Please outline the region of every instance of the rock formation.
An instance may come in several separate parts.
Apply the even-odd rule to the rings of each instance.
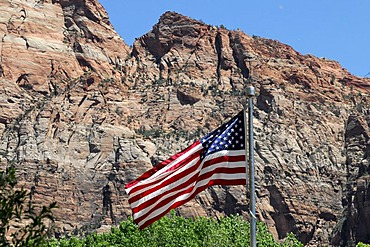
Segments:
[[[243,91],[245,83],[252,83],[258,92],[255,101],[255,136],[257,207],[258,218],[267,224],[276,238],[284,238],[288,232],[294,232],[306,245],[349,245],[358,241],[366,242],[369,238],[369,175],[370,170],[369,143],[370,112],[369,107],[370,79],[353,76],[335,61],[301,54],[289,46],[273,40],[249,36],[240,31],[232,31],[209,25],[172,12],[164,13],[150,32],[137,39],[131,50],[112,28],[104,8],[95,0],[45,1],[1,0],[0,33],[1,38],[0,55],[0,163],[2,168],[15,164],[23,185],[33,189],[32,200],[42,203],[57,201],[59,209],[55,211],[57,221],[53,227],[56,234],[71,234],[106,228],[128,218],[131,213],[124,190],[124,185],[160,161],[179,151],[213,129],[239,111],[244,100]],[[246,188],[242,186],[214,186],[201,193],[192,201],[177,209],[180,214],[187,216],[241,214],[248,218],[248,200]]]

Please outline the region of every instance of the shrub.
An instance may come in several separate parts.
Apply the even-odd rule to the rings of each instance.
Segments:
[[[355,246],[358,247],[369,247],[370,245],[369,244],[365,244],[365,243],[360,242]]]
[[[54,220],[53,215],[51,210],[56,207],[56,203],[53,203],[48,206],[42,206],[42,208],[33,204],[32,201],[26,201],[30,193],[22,188],[18,189],[17,186],[17,181],[14,168],[11,167],[4,172],[0,172],[0,220],[1,218],[0,227],[0,246],[40,246],[44,241],[46,237],[47,228],[45,224],[46,219],[52,221]]]
[[[47,247],[58,247],[87,246],[96,247],[100,246],[151,247],[170,247],[174,246],[181,247],[209,247],[213,246],[218,247],[236,247],[249,246],[249,231],[250,227],[248,222],[240,216],[234,216],[224,217],[218,220],[210,218],[202,217],[195,219],[189,219],[179,216],[175,216],[173,212],[172,215],[164,217],[143,230],[139,230],[136,224],[130,219],[120,223],[118,228],[113,227],[109,233],[98,234],[94,233],[85,238],[79,239],[75,237],[68,239],[52,240],[48,243]],[[289,234],[286,240],[281,244],[274,240],[272,235],[264,224],[258,222],[257,227],[257,240],[258,246],[272,246],[270,247],[290,246],[299,247],[304,245],[298,241],[293,234]]]

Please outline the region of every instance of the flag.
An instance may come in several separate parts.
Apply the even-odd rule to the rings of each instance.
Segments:
[[[134,220],[141,230],[162,217],[172,209],[180,206],[194,198],[198,193],[213,185],[246,185],[245,140],[245,128],[243,110],[229,121],[183,150],[149,170],[135,180],[126,184],[125,189],[128,195],[129,201],[131,207]]]

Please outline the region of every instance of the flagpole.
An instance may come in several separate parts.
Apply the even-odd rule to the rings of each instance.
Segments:
[[[247,139],[248,141],[248,150],[246,149],[246,158],[248,155],[249,173],[249,179],[247,174],[247,181],[249,180],[250,203],[250,247],[256,247],[256,218],[255,213],[256,215],[255,204],[255,183],[254,174],[255,170],[254,165],[254,147],[253,124],[253,98],[255,95],[255,89],[252,85],[246,87],[246,95],[248,99],[248,135],[246,130],[245,133],[245,142],[247,146]],[[244,119],[245,125],[247,125],[246,120],[246,111],[247,105],[244,103]]]

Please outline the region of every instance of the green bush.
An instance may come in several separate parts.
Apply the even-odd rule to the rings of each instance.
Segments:
[[[83,247],[87,246],[96,247],[104,246],[147,247],[171,247],[175,246],[180,247],[209,247],[213,246],[216,247],[249,246],[249,231],[250,227],[248,222],[239,216],[224,217],[218,220],[202,217],[195,219],[188,219],[180,216],[176,216],[172,213],[169,217],[164,217],[145,229],[139,230],[136,224],[130,219],[121,223],[118,228],[113,227],[109,233],[98,234],[94,233],[84,238],[73,237],[69,239],[52,240],[45,246],[52,247]],[[272,235],[264,224],[258,222],[257,227],[257,242],[258,246],[269,246],[273,247],[288,246],[304,246],[298,241],[293,234],[289,234],[285,241],[281,244],[275,241]]]
[[[47,230],[45,223],[46,219],[53,221],[52,209],[56,207],[55,203],[45,206],[39,207],[34,205],[32,201],[28,201],[29,193],[22,188],[17,188],[17,181],[14,168],[10,167],[6,172],[0,172],[0,246],[36,246],[59,247],[104,247],[109,246],[113,247],[117,246],[138,247],[170,247],[174,246],[199,247],[228,247],[249,246],[249,234],[250,226],[248,222],[240,216],[234,216],[224,217],[218,220],[210,218],[202,217],[195,219],[188,219],[180,216],[176,216],[173,210],[171,215],[162,218],[153,224],[143,230],[139,230],[137,225],[130,219],[123,222],[117,227],[113,227],[109,233],[98,234],[94,233],[90,234],[83,238],[75,236],[70,238],[56,239],[52,239],[47,242],[45,241]],[[282,244],[275,241],[272,235],[268,230],[266,225],[259,223],[257,225],[257,242],[258,246],[269,246],[273,247],[288,246],[304,246],[296,238],[293,234],[289,234]]]
[[[360,242],[355,246],[358,247],[369,247],[370,245],[369,244],[365,244],[365,243]]]
[[[30,193],[22,188],[17,188],[17,181],[14,168],[12,166],[4,172],[0,172],[0,246],[39,246],[45,242],[47,229],[45,222],[46,219],[53,221],[53,215],[51,210],[57,206],[54,202],[48,206],[39,207],[33,204],[32,201],[26,201]]]

